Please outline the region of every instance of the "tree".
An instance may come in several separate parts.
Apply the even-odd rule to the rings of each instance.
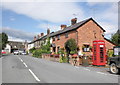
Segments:
[[[47,38],[47,40],[45,44],[42,44],[41,48],[37,49],[34,49],[32,53],[33,53],[33,57],[37,57],[41,58],[43,53],[50,53],[50,38]]]
[[[113,43],[119,46],[120,46],[120,30],[119,30],[114,34],[112,35],[111,40]]]
[[[50,53],[50,38],[47,38],[46,44],[41,46],[42,51],[46,53]]]
[[[69,57],[68,56],[70,53],[77,53],[77,45],[75,39],[70,39],[65,42],[65,47],[67,54],[67,57],[68,59],[67,59],[69,63]]]
[[[5,48],[7,43],[8,43],[8,38],[7,34],[3,32],[3,33],[0,34],[0,45],[2,45],[2,49],[4,49]]]
[[[68,54],[69,53],[72,51],[74,51],[76,54],[77,50],[77,45],[75,39],[70,39],[68,40],[67,40],[65,44],[65,48]]]

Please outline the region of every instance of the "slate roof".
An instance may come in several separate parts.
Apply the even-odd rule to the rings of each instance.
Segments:
[[[78,28],[86,23],[90,20],[93,20],[93,22],[95,22],[105,33],[105,31],[100,25],[91,18],[84,20],[73,25],[67,27],[62,30],[57,31],[49,35],[49,37],[50,37],[64,33],[69,31],[74,30]]]
[[[99,26],[105,33],[105,30],[95,21],[91,18],[84,20],[73,25],[67,27],[62,30],[57,31],[53,33],[51,33],[48,35],[46,35],[42,37],[41,38],[36,40],[37,41],[48,37],[52,37],[66,32],[74,30],[80,27],[86,23],[91,20],[97,24],[97,26]],[[31,41],[34,42],[36,41]],[[30,41],[30,43],[31,43],[31,42]]]

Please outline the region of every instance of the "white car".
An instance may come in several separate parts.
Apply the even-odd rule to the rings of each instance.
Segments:
[[[17,50],[13,52],[14,55],[18,55],[19,53],[19,51]]]
[[[23,52],[20,54],[25,55],[26,55],[26,52]]]

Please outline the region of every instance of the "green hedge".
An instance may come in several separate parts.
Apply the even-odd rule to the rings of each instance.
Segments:
[[[33,57],[43,58],[42,57],[42,53],[51,53],[48,51],[40,49],[37,49],[33,51]]]

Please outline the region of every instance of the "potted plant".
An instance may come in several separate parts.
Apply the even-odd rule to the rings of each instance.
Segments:
[[[89,47],[92,52],[92,46]]]
[[[70,51],[71,56],[72,55],[76,53],[75,51]]]

